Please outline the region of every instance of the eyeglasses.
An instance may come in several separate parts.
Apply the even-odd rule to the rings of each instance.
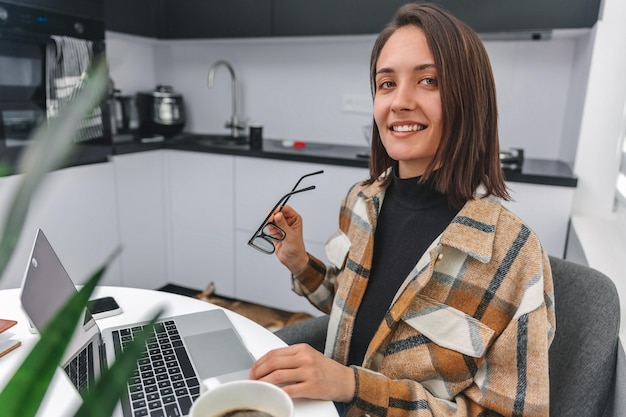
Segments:
[[[280,199],[268,214],[247,244],[266,254],[272,254],[275,250],[275,243],[284,240],[286,236],[286,232],[272,222],[268,222],[272,215],[282,210],[291,196],[303,192],[315,189],[315,185],[300,189],[296,189],[303,179],[307,177],[323,173],[323,169],[315,172],[304,175],[298,180],[290,192],[281,197]]]

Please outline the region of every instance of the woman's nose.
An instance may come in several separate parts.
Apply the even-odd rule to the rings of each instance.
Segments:
[[[393,111],[399,111],[412,110],[416,108],[417,102],[416,92],[411,86],[406,84],[402,84],[397,86],[394,98],[391,107]]]

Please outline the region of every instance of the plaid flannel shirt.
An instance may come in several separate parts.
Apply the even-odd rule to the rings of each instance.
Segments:
[[[548,258],[535,234],[517,217],[501,205],[500,200],[492,197],[482,198],[478,190],[475,199],[468,202],[421,258],[400,288],[369,346],[362,365],[355,366],[356,390],[353,400],[347,405],[347,416],[549,416],[549,398],[548,349],[554,335],[555,325],[552,278]],[[384,196],[384,190],[378,182],[368,186],[355,184],[341,205],[339,230],[327,243],[328,266],[310,254],[307,269],[293,278],[293,289],[330,316],[325,354],[346,365],[355,316],[366,288],[372,260],[374,231]]]

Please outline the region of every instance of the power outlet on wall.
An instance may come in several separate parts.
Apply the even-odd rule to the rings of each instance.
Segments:
[[[361,95],[347,94],[342,95],[342,111],[345,113],[372,114],[373,110],[372,98],[368,96]]]

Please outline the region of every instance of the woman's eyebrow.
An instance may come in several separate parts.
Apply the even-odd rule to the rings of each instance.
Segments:
[[[433,69],[435,68],[435,64],[433,63],[424,63],[426,64],[422,64],[415,67],[414,68],[415,71],[421,71],[429,69]]]
[[[425,64],[421,64],[414,67],[414,71],[423,71],[428,69],[432,69],[436,68],[434,63],[423,63]],[[396,71],[392,68],[387,67],[383,67],[376,71],[375,75],[384,74],[394,73]]]
[[[382,74],[386,74],[393,73],[396,71],[391,68],[385,67],[382,68],[376,71],[376,75]]]

